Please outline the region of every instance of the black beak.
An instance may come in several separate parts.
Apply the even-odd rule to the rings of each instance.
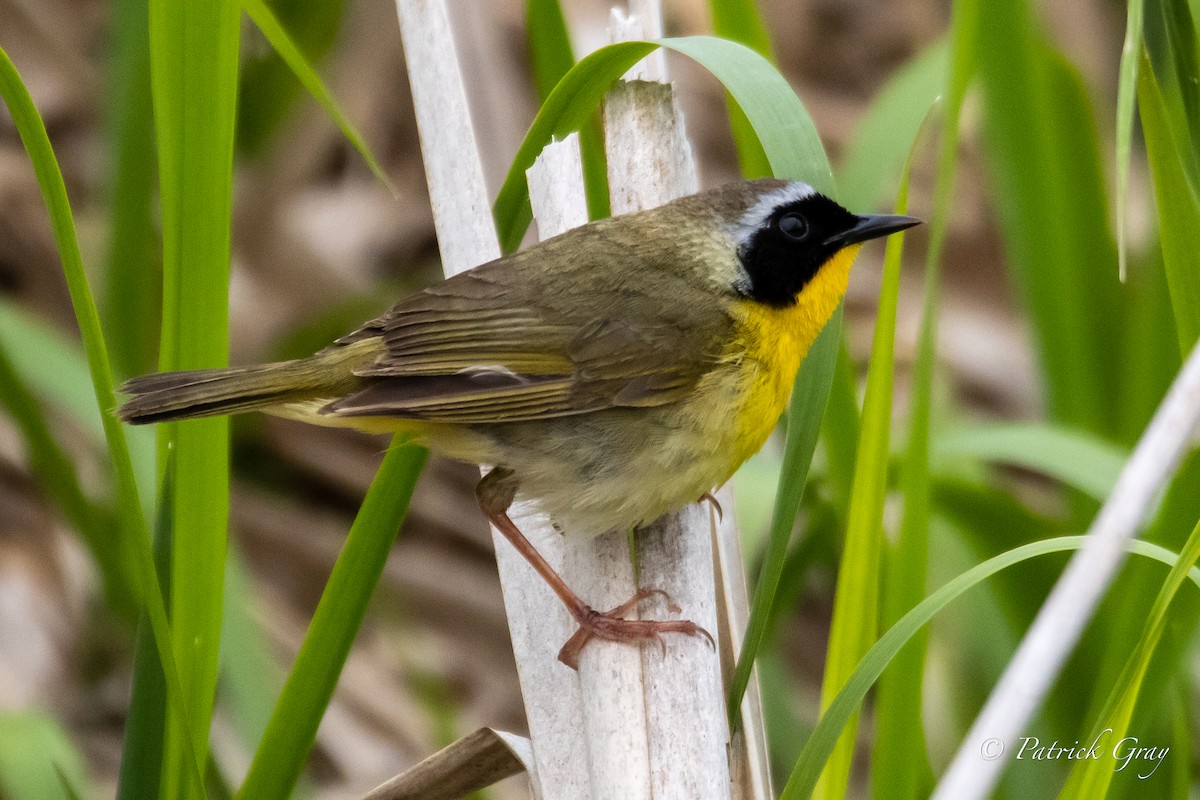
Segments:
[[[858,215],[854,224],[849,228],[826,239],[824,244],[842,247],[889,235],[907,229],[923,222],[919,219],[911,216],[895,215]]]

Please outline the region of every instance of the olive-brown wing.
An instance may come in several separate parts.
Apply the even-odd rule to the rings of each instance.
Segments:
[[[347,338],[347,342],[378,336],[382,342],[381,356],[355,373],[369,381],[364,389],[328,405],[325,412],[351,416],[385,416],[467,424],[524,421],[584,413],[606,408],[664,405],[684,397],[715,362],[721,333],[716,325],[690,325],[677,315],[662,313],[660,299],[624,284],[619,302],[593,296],[583,305],[564,301],[566,286],[531,282],[509,263],[495,262],[446,281],[400,302],[392,311]]]

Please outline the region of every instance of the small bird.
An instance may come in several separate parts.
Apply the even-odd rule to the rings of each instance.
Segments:
[[[850,267],[862,242],[909,228],[921,220],[903,215],[854,215],[805,183],[766,179],[733,183],[648,210],[594,222],[460,274],[400,300],[391,310],[308,358],[265,365],[152,374],[125,383],[129,400],[118,412],[125,422],[139,424],[259,410],[316,424],[410,435],[436,452],[467,462],[494,465],[475,488],[480,509],[553,588],[581,627],[558,657],[572,667],[589,637],[638,642],[671,632],[696,635],[704,630],[687,620],[626,620],[624,614],[655,592],[644,590],[611,612],[593,610],[573,592],[511,521],[507,512],[516,495],[531,500],[567,535],[592,536],[611,529],[628,530],[707,496],[764,444],[785,408],[799,364],[845,294]]]

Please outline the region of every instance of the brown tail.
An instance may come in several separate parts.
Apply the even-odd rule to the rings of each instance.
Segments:
[[[118,411],[120,419],[133,424],[138,424],[240,413],[298,401],[319,398],[333,399],[361,384],[361,379],[354,376],[342,353],[332,354],[323,353],[306,359],[255,366],[151,374],[130,380],[121,389],[131,397]]]

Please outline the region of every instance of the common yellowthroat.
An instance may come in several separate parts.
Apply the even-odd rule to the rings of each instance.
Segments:
[[[401,300],[391,310],[309,358],[267,365],[147,375],[124,385],[131,398],[119,412],[125,422],[146,423],[257,410],[319,424],[412,435],[435,451],[463,461],[495,465],[475,490],[482,511],[554,589],[582,628],[559,656],[570,664],[589,635],[628,642],[653,638],[663,632],[698,633],[691,621],[639,621],[620,618],[649,592],[610,612],[593,611],[568,587],[510,520],[506,512],[516,495],[530,499],[569,535],[591,535],[648,523],[709,493],[763,445],[781,415],[801,361],[845,294],[850,266],[862,242],[915,226],[913,216],[856,216],[804,183],[765,179],[736,183],[680,199],[658,208],[594,222],[515,254],[477,267]]]

